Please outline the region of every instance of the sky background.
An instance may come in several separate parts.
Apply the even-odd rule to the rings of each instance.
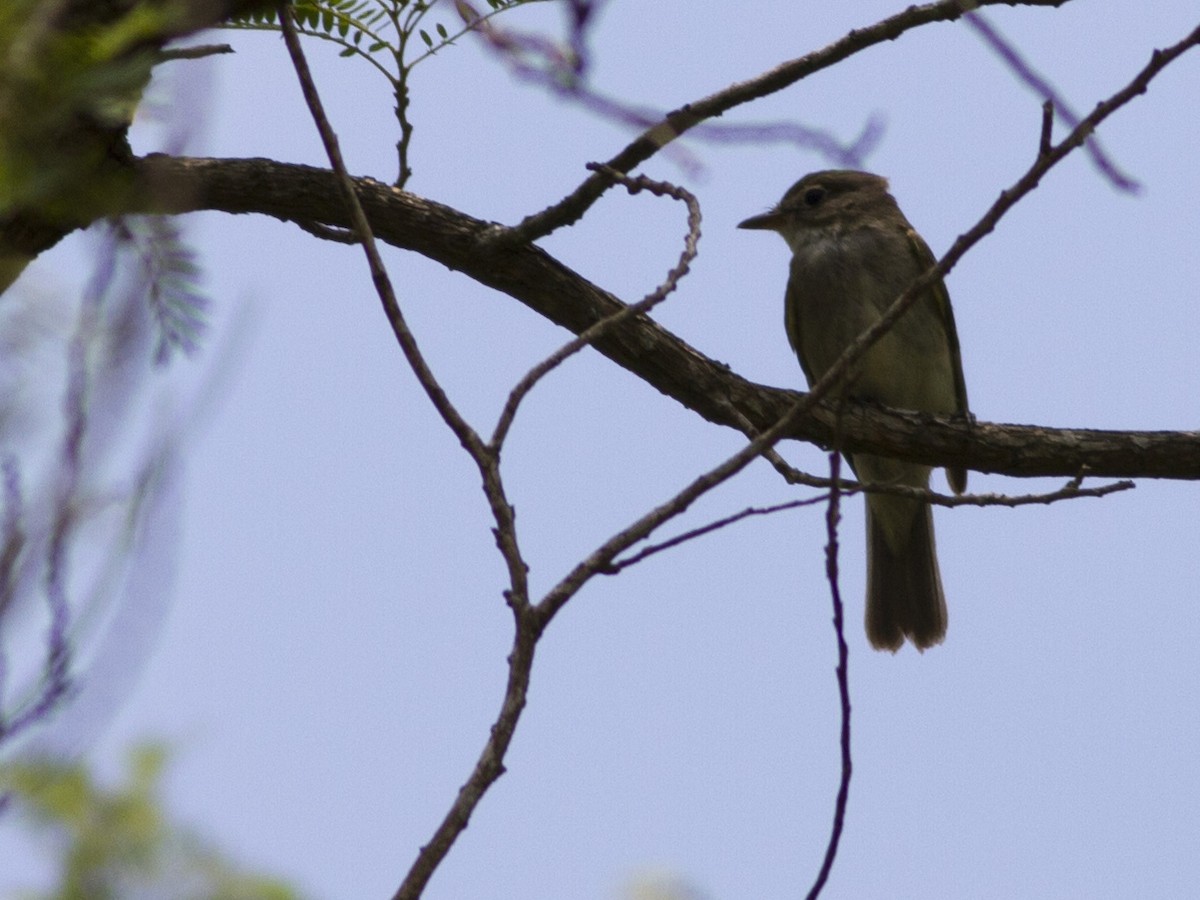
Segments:
[[[501,699],[511,627],[478,475],[405,369],[358,252],[264,217],[197,214],[185,220],[204,262],[214,326],[204,354],[176,365],[154,415],[181,426],[180,472],[150,528],[156,538],[133,577],[134,612],[94,642],[88,727],[66,718],[40,739],[75,746],[114,776],[131,741],[166,737],[176,749],[166,788],[171,811],[250,865],[286,876],[313,898],[389,897],[474,764]],[[1200,877],[1200,602],[1194,483],[1142,481],[1134,492],[1043,507],[936,510],[938,547],[951,621],[945,645],[926,652],[873,653],[861,630],[864,574],[861,500],[845,503],[840,572],[847,608],[855,765],[845,835],[825,898],[1191,896]],[[825,850],[839,771],[835,640],[823,567],[824,511],[820,506],[746,521],[588,586],[553,623],[539,649],[528,706],[498,781],[430,885],[428,898],[615,898],[646,872],[672,872],[709,898],[791,898],[807,892]],[[971,406],[980,421],[1122,429],[1197,429],[1197,344],[1200,54],[1193,50],[1100,130],[1107,151],[1144,186],[1137,197],[1115,191],[1080,153],[1055,169],[949,276]],[[1025,170],[1037,150],[1041,104],[966,26],[924,26],[723,118],[730,123],[797,121],[851,140],[874,114],[887,128],[867,167],[887,176],[905,213],[939,255]],[[582,352],[546,379],[523,406],[503,459],[535,594],[544,591],[601,541],[740,447],[743,437],[707,423],[593,352]],[[414,71],[412,192],[506,224],[555,202],[634,134],[514,77],[472,41],[462,41]],[[694,190],[705,214],[699,259],[656,319],[704,353],[764,385],[803,386],[781,322],[788,254],[782,240],[734,227],[828,160],[784,144],[717,145],[687,141],[699,173],[660,154],[639,171]],[[811,51],[901,8],[885,3],[648,4],[613,0],[591,34],[593,87],[633,103],[671,109]],[[401,304],[435,372],[470,422],[489,432],[511,383],[569,336],[511,300],[411,253],[384,250]],[[193,130],[193,154],[327,164],[278,37],[222,33],[238,53],[186,67],[169,94]],[[1151,55],[1196,26],[1194,3],[1142,5],[1096,0],[1055,9],[991,9],[986,14],[1083,113],[1124,85]],[[611,190],[581,222],[539,243],[564,263],[629,302],[652,290],[676,260],[686,227],[679,203]],[[309,56],[352,173],[394,179],[396,127],[385,82],[365,66],[310,41]],[[804,497],[761,462],[703,500],[666,535],[745,508]],[[44,256],[18,289],[22,298],[70,297],[90,244],[79,236]],[[0,824],[0,895],[36,879],[39,867],[12,825]],[[560,34],[560,10],[550,5],[502,17],[501,23]],[[971,490],[1025,493],[1061,483],[972,474]],[[784,446],[793,463],[820,474],[828,463],[816,447]]]

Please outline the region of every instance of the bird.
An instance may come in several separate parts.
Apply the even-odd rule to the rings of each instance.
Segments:
[[[774,209],[741,221],[738,228],[774,231],[783,237],[792,253],[785,298],[785,331],[811,388],[860,334],[873,324],[915,279],[935,264],[932,252],[901,211],[884,177],[863,171],[829,170],[807,174],[788,189]],[[944,641],[949,619],[936,553],[931,507],[923,500],[879,491],[866,493],[867,564],[865,630],[873,648],[897,652],[907,639],[921,652]],[[889,407],[963,417],[970,416],[959,344],[949,294],[940,278],[925,289],[910,309],[849,368],[832,395]],[[872,454],[856,453],[846,456],[858,479],[868,483],[929,488],[930,466]],[[966,469],[947,468],[947,481],[957,494],[966,490]]]

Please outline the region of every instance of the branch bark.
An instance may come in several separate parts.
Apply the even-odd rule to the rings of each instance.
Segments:
[[[952,465],[1022,477],[1090,475],[1123,478],[1200,479],[1200,431],[1118,431],[956,421],[917,413],[852,405],[842,416],[837,436],[845,450],[875,452],[939,466]],[[368,178],[358,178],[355,185],[376,236],[393,246],[417,252],[515,299],[575,334],[624,308],[621,301],[532,244],[498,247],[489,238],[494,224]],[[129,212],[174,213],[202,210],[261,214],[307,226],[323,225],[347,228],[350,224],[332,172],[264,159],[201,159],[154,156],[136,162],[143,191]],[[798,392],[753,383],[706,356],[645,316],[636,316],[605,333],[594,345],[599,352],[710,422],[740,430],[747,424],[760,431],[770,427],[795,403]],[[835,415],[831,408],[818,407],[789,431],[789,437],[828,446],[834,437]]]

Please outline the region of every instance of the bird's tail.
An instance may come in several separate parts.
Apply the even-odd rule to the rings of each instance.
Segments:
[[[874,648],[897,651],[907,637],[920,651],[943,642],[947,628],[947,611],[936,554],[931,507],[927,503],[893,495],[875,494],[867,497],[866,510],[868,569],[865,619],[867,636]]]

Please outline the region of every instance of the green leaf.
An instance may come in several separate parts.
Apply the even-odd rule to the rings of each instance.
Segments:
[[[125,781],[114,789],[99,785],[82,765],[70,765],[55,761],[27,761],[0,766],[0,787],[25,821],[37,827],[30,833],[46,840],[48,855],[58,856],[55,870],[58,882],[50,893],[25,893],[27,897],[94,898],[186,896],[222,900],[297,900],[299,894],[279,878],[246,870],[197,836],[169,820],[159,789],[168,752],[161,744],[148,744],[131,751]],[[186,893],[179,893],[179,884],[188,884]]]

